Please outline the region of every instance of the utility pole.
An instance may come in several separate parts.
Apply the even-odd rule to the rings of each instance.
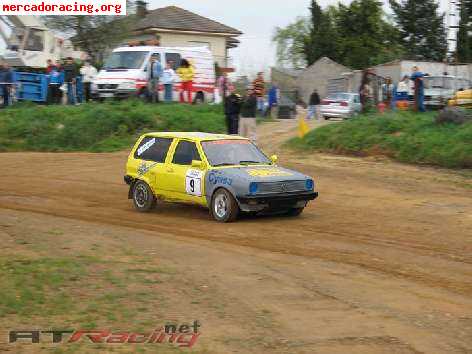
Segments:
[[[459,29],[460,17],[461,4],[461,0],[449,0],[449,6],[447,12],[447,46],[446,62],[451,63],[457,63],[457,38]]]

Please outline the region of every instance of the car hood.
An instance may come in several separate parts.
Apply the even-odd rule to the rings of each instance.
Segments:
[[[266,182],[281,181],[304,180],[309,179],[310,177],[298,172],[281,167],[277,166],[260,166],[248,165],[250,166],[230,167],[226,167],[214,171],[219,171],[224,174],[232,177],[253,182]]]

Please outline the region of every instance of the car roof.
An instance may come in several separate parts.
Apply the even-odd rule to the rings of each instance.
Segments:
[[[175,138],[188,139],[194,141],[204,141],[225,140],[249,140],[243,137],[231,135],[219,134],[206,133],[198,132],[152,132],[145,134],[145,136],[158,137]]]

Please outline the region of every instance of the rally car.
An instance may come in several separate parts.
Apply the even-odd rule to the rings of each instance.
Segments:
[[[211,216],[219,222],[230,222],[236,220],[240,212],[258,213],[275,211],[294,216],[300,215],[308,202],[318,197],[313,179],[303,174],[277,166],[277,156],[268,157],[248,139],[236,136],[201,133],[170,133],[160,132],[145,134],[139,138],[132,150],[127,161],[125,181],[130,187],[128,197],[133,200],[135,208],[141,212],[147,212],[155,207],[157,200],[197,204],[209,208]]]

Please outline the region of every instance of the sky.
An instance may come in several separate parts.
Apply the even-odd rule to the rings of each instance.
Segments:
[[[149,10],[170,5],[175,5],[238,29],[244,33],[240,38],[241,43],[239,48],[230,50],[230,55],[239,75],[253,75],[259,71],[268,71],[270,67],[275,65],[275,47],[271,40],[276,26],[283,27],[289,24],[298,16],[308,16],[310,0],[219,0],[147,0]],[[326,0],[317,0],[321,7],[337,4],[339,1]],[[446,10],[448,0],[440,0],[442,11]],[[388,0],[383,2],[388,12]],[[348,4],[350,0],[345,0],[340,2]]]
[[[259,71],[269,72],[271,66],[275,66],[275,47],[271,40],[276,26],[283,27],[294,21],[297,16],[309,16],[309,6],[311,0],[183,0],[147,0],[149,9],[175,5],[238,29],[244,33],[239,39],[241,43],[238,48],[230,50],[230,55],[233,59],[233,63],[237,70],[237,75],[253,75]],[[336,4],[340,1],[326,0],[317,0],[323,8],[327,6]],[[448,0],[440,0],[442,12],[446,10]],[[384,0],[385,8],[389,12],[387,4],[389,0]],[[348,4],[351,0],[343,0],[339,2]],[[4,47],[0,42],[0,53]]]

